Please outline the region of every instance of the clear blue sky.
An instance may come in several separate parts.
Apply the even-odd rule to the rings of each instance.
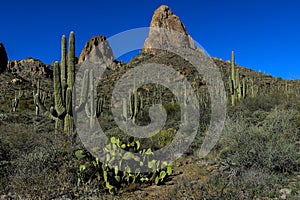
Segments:
[[[192,37],[203,46],[210,55],[226,60],[230,59],[232,49],[236,52],[236,62],[243,66],[271,74],[277,77],[282,77],[286,79],[300,79],[300,1],[296,0],[187,0],[126,0],[114,1],[86,0],[82,1],[76,0],[51,0],[9,0],[0,2],[0,41],[4,43],[10,60],[31,57],[37,58],[46,63],[60,59],[60,39],[62,34],[68,35],[71,30],[75,32],[76,39],[77,57],[86,42],[92,36],[101,34],[109,37],[126,30],[141,27],[149,26],[154,10],[162,4],[169,5],[173,12],[180,17]]]

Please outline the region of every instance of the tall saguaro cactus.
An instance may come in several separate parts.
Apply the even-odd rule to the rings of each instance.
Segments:
[[[61,55],[61,59],[60,64],[57,62],[54,63],[53,68],[54,93],[54,108],[50,108],[50,111],[48,111],[43,104],[42,104],[38,94],[35,94],[35,100],[36,104],[41,112],[45,115],[56,121],[56,130],[63,130],[68,136],[72,135],[74,129],[74,125],[72,111],[72,91],[74,83],[75,75],[75,37],[73,32],[70,32],[69,40],[68,53],[66,58],[66,38],[63,34],[62,38]]]
[[[66,59],[66,36],[64,35],[62,36],[61,45],[61,53],[60,70],[60,78],[62,89],[63,104],[64,102],[65,104],[65,99],[64,99],[66,92],[67,83],[66,78],[66,64],[67,66]]]
[[[69,38],[69,42],[68,57],[67,64],[68,62],[67,71],[67,85],[72,91],[73,84],[74,86],[75,76],[75,39],[74,32],[71,32]]]
[[[61,42],[61,59],[60,63],[56,62],[53,63],[53,76],[54,98],[54,106],[50,107],[49,112],[46,108],[42,101],[38,86],[37,91],[38,92],[34,92],[34,97],[35,103],[41,113],[45,116],[49,117],[56,122],[55,127],[56,131],[63,131],[69,136],[73,136],[74,126],[74,121],[72,105],[72,100],[75,96],[75,91],[73,91],[73,88],[75,80],[75,37],[73,32],[71,32],[69,38],[68,49],[68,53],[66,50],[66,38],[63,34]],[[103,110],[104,103],[104,99],[98,97],[96,103],[94,102],[95,98],[94,93],[94,83],[93,70],[86,69],[84,73],[83,81],[83,85],[81,87],[80,101],[80,105],[76,108],[76,112],[83,108],[90,122],[90,128],[93,128],[97,118]]]
[[[231,83],[230,87],[231,95],[231,102],[232,106],[235,106],[236,94],[236,83],[235,70],[234,65],[235,67],[235,62],[234,51],[232,51],[232,55],[231,68]]]

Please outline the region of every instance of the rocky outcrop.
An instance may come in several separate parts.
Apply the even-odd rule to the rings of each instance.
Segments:
[[[156,51],[150,48],[158,49],[165,48],[171,45],[173,46],[185,48],[190,48],[195,49],[194,43],[192,39],[188,33],[184,24],[180,21],[179,17],[174,14],[168,6],[162,5],[155,11],[150,24],[150,28],[149,35],[144,44],[143,52],[151,52]],[[164,29],[171,31],[169,32],[165,32]]]
[[[0,41],[0,73],[5,71],[7,67],[8,59],[8,57],[4,46]]]
[[[101,56],[106,62],[111,62],[116,59],[114,59],[113,53],[111,48],[105,37],[101,35],[93,37],[85,44],[85,45],[82,51],[81,52],[78,62],[78,64],[80,64],[87,59],[91,52],[97,48],[98,48],[99,52],[98,50],[97,56]]]
[[[52,75],[52,70],[50,66],[50,65],[45,64],[39,60],[32,58],[25,58],[27,59],[19,60],[15,60],[9,61],[7,67],[8,67],[8,71],[21,77],[27,80],[31,80],[39,78],[51,78],[53,74]]]

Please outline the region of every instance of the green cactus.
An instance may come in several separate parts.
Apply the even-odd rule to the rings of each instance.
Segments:
[[[246,96],[246,87],[245,78],[243,78],[242,83],[242,87],[243,91],[242,89],[242,95],[245,100]]]
[[[66,37],[67,36],[63,35],[61,41],[61,53],[60,70],[60,76],[62,91],[62,99],[63,103],[65,103],[65,97],[67,84],[66,79]]]
[[[253,98],[257,96],[258,92],[258,86],[256,85],[254,85],[254,80],[252,79],[250,79],[251,87],[251,97]]]
[[[66,98],[65,96],[66,102],[66,114],[64,118],[64,132],[68,134],[66,135],[72,135],[74,127],[74,122],[72,114],[72,89],[68,87],[66,91]]]
[[[101,113],[102,113],[104,108],[104,104],[105,102],[103,98],[98,97],[97,99],[97,103],[96,112],[97,117],[99,117]]]
[[[89,123],[90,127],[91,128],[95,127],[95,124],[97,119],[103,111],[104,103],[104,99],[99,97],[95,101],[95,97],[94,90],[95,92],[94,85],[94,76],[93,78],[94,73],[93,70],[85,69],[84,73],[80,95],[80,100],[79,105],[76,109],[76,111],[84,110],[86,114],[86,115],[89,119]]]
[[[86,104],[85,110],[87,115],[89,119],[90,124],[90,128],[93,128],[96,121],[96,109],[95,104],[94,89],[94,85],[93,70],[90,70],[89,73],[89,81],[90,98],[87,105]],[[83,82],[87,82],[87,80],[83,80]]]
[[[35,112],[37,116],[38,114],[39,116],[39,108],[36,104],[35,98],[35,94],[39,95],[38,96],[39,99],[40,97],[40,81],[39,78],[36,82],[36,94],[34,90],[33,92],[34,103],[36,106]]]
[[[235,89],[237,94],[238,100],[241,100],[242,94],[242,87],[240,83],[240,79],[239,72],[237,69],[236,74],[235,85],[236,85]]]
[[[122,101],[122,113],[123,117],[125,120],[126,121],[128,117],[127,114],[127,105],[126,98],[123,98]]]
[[[74,32],[71,32],[69,38],[69,44],[68,57],[67,62],[68,60],[67,77],[67,86],[72,89],[72,88],[74,84],[75,76],[75,39]]]
[[[135,123],[136,119],[137,116],[140,110],[140,105],[138,101],[138,96],[137,91],[135,87],[135,80],[134,83],[133,90],[133,94],[132,96],[130,91],[129,94],[129,110],[131,118],[133,123]]]
[[[16,90],[15,92],[15,96],[13,100],[12,101],[12,111],[15,112],[17,111],[17,109],[20,99],[23,95],[23,91],[19,90],[18,93]]]
[[[39,90],[39,82],[38,84],[37,93],[34,94],[34,98],[36,106],[37,106],[39,111],[43,112],[43,115],[47,116],[56,121],[56,126],[55,124],[56,131],[63,130],[69,136],[73,135],[74,125],[72,110],[72,90],[74,82],[75,76],[75,40],[74,33],[72,32],[70,33],[69,42],[68,56],[66,59],[66,38],[63,34],[62,39],[61,55],[62,57],[60,63],[56,62],[53,63],[53,71],[54,93],[54,109],[52,106],[48,112],[47,110],[42,102],[41,96]],[[69,61],[66,66],[66,60]]]
[[[232,51],[232,55],[231,68],[231,83],[230,87],[231,91],[231,102],[232,106],[235,106],[236,94],[236,89],[235,74],[235,68],[234,70],[235,62],[234,51]]]
[[[55,62],[53,68],[54,87],[54,91],[55,109],[59,117],[65,113],[66,109],[63,103],[62,96],[62,88],[60,80],[60,68],[58,62]]]
[[[231,76],[229,82],[230,91],[231,95],[231,102],[232,106],[235,106],[237,100],[242,100],[240,99],[245,98],[245,83],[243,78],[242,82],[243,81],[241,84],[240,79],[240,75],[238,70],[235,70],[235,58],[234,51],[232,51],[231,71]]]

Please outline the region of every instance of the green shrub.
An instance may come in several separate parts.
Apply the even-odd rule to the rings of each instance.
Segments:
[[[43,199],[52,197],[67,191],[71,191],[76,183],[76,175],[78,163],[73,156],[72,151],[66,149],[62,147],[55,146],[50,147],[38,147],[33,151],[26,155],[21,155],[18,159],[14,160],[13,165],[14,171],[12,175],[11,173],[10,180],[11,182],[10,189],[15,192],[21,197],[25,199]]]
[[[162,148],[167,145],[171,143],[174,136],[173,135],[169,130],[162,130],[160,131],[156,134],[153,136],[149,138],[152,142],[152,148],[154,149],[158,149]]]
[[[237,117],[233,119],[229,118],[226,123],[224,131],[225,148],[221,153],[222,158],[227,159],[241,166],[248,167],[261,167],[268,170],[281,172],[285,171],[290,172],[299,170],[300,164],[299,144],[296,143],[300,140],[299,130],[294,121],[299,114],[298,110],[284,109],[278,106],[266,115],[268,116],[261,117],[266,119],[255,125],[250,123],[242,117]]]

